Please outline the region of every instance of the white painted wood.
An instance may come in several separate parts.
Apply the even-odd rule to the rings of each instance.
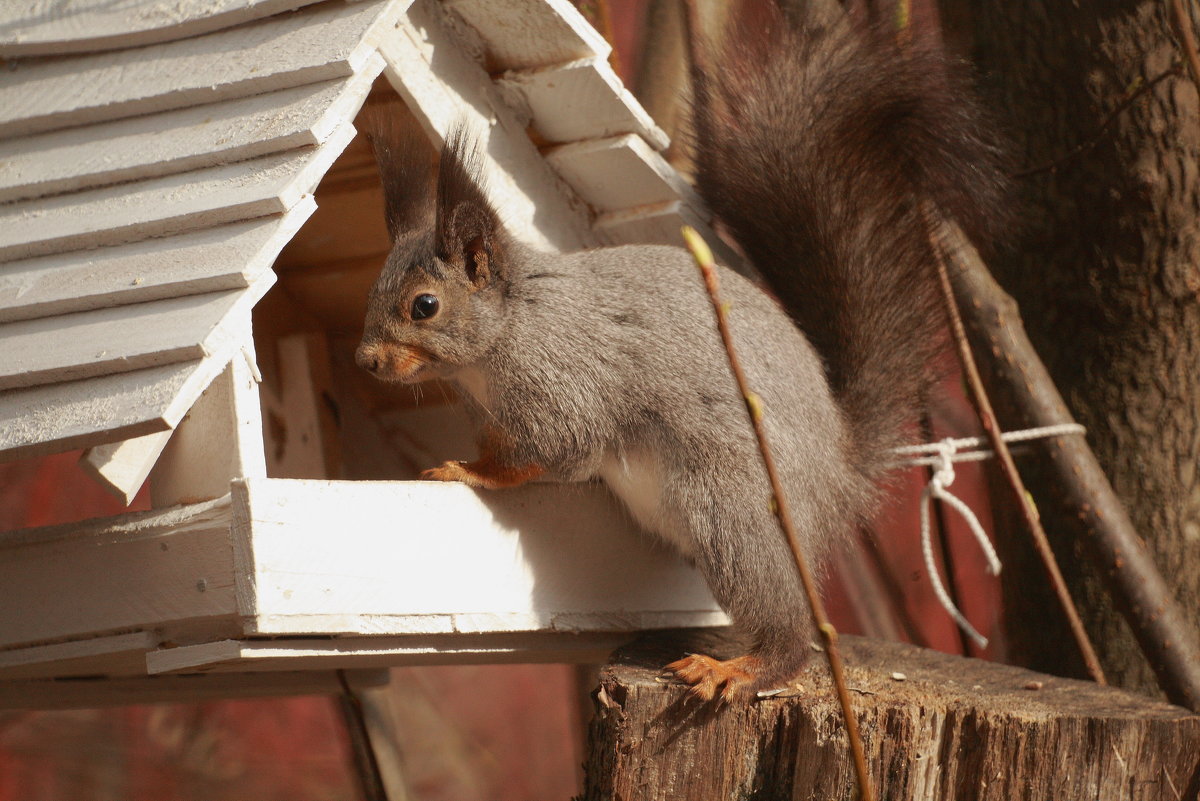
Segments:
[[[103,246],[174,234],[252,218],[285,213],[311,191],[355,134],[352,124],[343,122],[321,147],[296,150],[246,161],[105,188],[0,206],[0,261],[15,260],[78,249]]]
[[[233,576],[233,557],[229,542],[231,504],[225,500],[160,512],[126,515],[116,519],[9,533],[0,540],[0,584],[4,589],[6,614],[0,615],[0,646],[49,643],[57,640],[151,628],[162,631],[165,639],[177,639],[182,633],[200,628],[208,635],[238,636]]]
[[[327,3],[244,26],[174,42],[93,55],[12,62],[0,83],[0,137],[21,136],[50,130],[191,106],[349,76],[365,65],[375,47],[375,35],[401,13],[405,0],[365,0],[355,3]]]
[[[639,206],[667,203],[678,200],[699,209],[704,206],[692,189],[665,160],[639,137],[629,134],[611,138],[573,143],[550,148],[545,153],[546,159],[560,176],[590,205],[598,212],[620,211]]]
[[[0,709],[67,709],[154,703],[194,703],[217,699],[311,695],[340,695],[343,691],[341,678],[335,670],[272,673],[224,674],[128,678],[78,679],[70,681],[35,680],[0,682]],[[344,675],[353,690],[386,684],[388,673],[382,670],[349,671]]]
[[[594,58],[536,69],[506,72],[496,83],[503,89],[514,94],[528,110],[537,132],[547,141],[563,143],[614,136],[620,134],[635,134],[642,137],[656,150],[664,150],[669,144],[669,139],[624,86],[607,61]]]
[[[595,224],[598,229],[603,230],[612,242],[626,244],[649,243],[683,246],[681,231],[683,225],[690,225],[706,240],[719,262],[746,274],[751,274],[745,258],[716,235],[711,226],[707,215],[701,216],[702,211],[681,201],[672,201],[667,203],[637,207],[616,212],[609,212],[598,215]]]
[[[322,143],[340,123],[353,119],[384,62],[374,53],[354,76],[250,97],[7,140],[0,142],[0,203],[184,172]]]
[[[590,230],[587,211],[576,204],[564,193],[525,133],[526,123],[514,115],[485,71],[460,50],[458,41],[448,29],[440,3],[417,0],[399,24],[380,39],[380,52],[388,63],[385,74],[438,146],[453,125],[463,119],[480,138],[487,190],[514,236],[540,248],[574,250],[597,243],[597,238]]]
[[[327,463],[321,426],[320,391],[315,382],[313,372],[318,367],[316,359],[328,359],[327,349],[318,346],[315,339],[324,335],[301,332],[281,337],[274,343],[277,359],[275,392],[264,392],[264,406],[282,425],[273,426],[269,446],[271,475],[276,477],[321,479],[331,477]]]
[[[212,342],[221,346],[212,357],[201,360],[25,389],[0,392],[0,453],[6,458],[24,458],[81,447],[87,447],[169,430],[175,426],[203,391],[242,346],[240,339],[220,337]]]
[[[386,636],[324,639],[252,640],[230,640],[152,651],[144,658],[149,674],[185,672],[213,673],[352,668],[358,669],[421,665],[527,663],[594,663],[603,661],[613,649],[630,640],[627,632],[591,632],[566,635],[523,633]]]
[[[282,248],[317,208],[312,196],[304,196],[282,216],[259,218],[182,234],[93,250],[75,252],[0,264],[0,323],[16,321],[182,296],[248,287],[268,269]]]
[[[317,0],[174,0],[170,3],[149,0],[115,3],[110,0],[11,0],[0,5],[0,57],[23,57],[33,55],[52,55],[138,46],[199,35],[306,5]]]
[[[205,369],[211,360],[203,360],[27,389],[0,392],[0,453],[7,459],[27,458],[170,430],[191,404],[185,400],[190,386],[197,396],[212,378]]]
[[[55,644],[0,651],[0,683],[17,679],[84,676],[146,675],[146,653],[157,648],[162,642],[153,632],[142,631],[103,637],[98,637]]]
[[[495,71],[543,66],[592,57],[606,58],[612,48],[568,0],[446,0],[446,5],[460,16],[479,33],[485,45],[489,70]]]
[[[249,319],[243,324],[248,346],[243,355],[235,355],[226,368],[204,392],[177,427],[151,474],[151,500],[156,508],[179,504],[191,504],[224,496],[230,492],[230,483],[234,478],[266,477],[262,419],[258,401],[258,390],[248,360],[253,359],[252,341],[249,337]]]
[[[23,388],[206,358],[228,350],[234,340],[245,341],[245,332],[231,330],[231,322],[242,318],[275,281],[274,274],[267,270],[248,289],[202,294],[0,325],[0,337],[6,345],[0,352],[0,390]]]
[[[637,531],[601,485],[533,485],[502,492],[475,492],[462,485],[425,482],[339,482],[255,479],[234,483],[234,542],[238,560],[239,594],[247,632],[257,635],[337,635],[439,633],[628,631],[669,626],[721,624],[725,619],[698,573]]]
[[[131,504],[172,435],[174,431],[168,430],[90,448],[82,455],[79,464],[93,479],[127,505]]]

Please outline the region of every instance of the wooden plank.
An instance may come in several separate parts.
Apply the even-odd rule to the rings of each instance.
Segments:
[[[286,212],[310,192],[355,133],[352,125],[344,122],[320,147],[300,149],[246,161],[126,184],[0,206],[0,261],[16,260],[77,249],[86,249],[182,233],[192,230]]]
[[[323,395],[332,391],[328,347],[323,333],[294,333],[281,337],[274,342],[277,359],[277,380],[264,394],[264,404],[271,419],[276,421],[268,430],[269,443],[267,451],[270,476],[282,478],[331,478],[340,476],[340,455],[336,437],[336,421]]]
[[[229,341],[212,357],[196,361],[0,393],[0,459],[18,459],[139,437],[172,429],[216,376],[242,346],[241,341]]]
[[[385,668],[399,666],[458,664],[555,663],[593,663],[606,659],[613,649],[629,640],[628,632],[596,632],[563,634],[523,633],[482,634],[383,636],[322,639],[254,640],[232,640],[153,650],[146,655],[146,666],[151,675],[176,672],[243,672],[301,670]]]
[[[18,389],[207,358],[217,353],[228,351],[233,341],[245,341],[246,332],[230,330],[230,321],[249,311],[275,280],[268,270],[250,288],[182,297],[0,325],[0,337],[6,344],[0,355],[0,390]]]
[[[533,485],[503,492],[476,492],[462,485],[427,482],[348,482],[256,479],[235,483],[235,545],[239,561],[239,593],[249,635],[333,635],[432,634],[531,631],[628,631],[679,625],[710,625],[725,619],[699,574],[665,549],[655,547],[632,523],[600,485]],[[354,525],[346,525],[346,510],[354,510]]]
[[[327,3],[256,23],[189,39],[139,48],[71,58],[35,59],[11,62],[0,88],[0,139],[201,104],[350,76],[363,66],[375,48],[374,36],[402,11],[405,0],[365,0],[357,3]]]
[[[374,55],[350,78],[297,87],[261,95],[13,139],[0,142],[0,202],[9,202],[194,170],[322,143],[340,123],[352,120],[383,65],[382,57]]]
[[[513,235],[534,246],[562,250],[574,250],[597,244],[597,237],[590,231],[587,210],[572,203],[525,133],[525,124],[514,115],[485,71],[461,51],[459,42],[448,28],[445,9],[430,0],[417,0],[399,24],[380,39],[380,51],[388,63],[385,74],[438,146],[452,126],[462,120],[479,139],[487,191],[497,207],[504,210],[505,221]],[[533,9],[539,4],[521,5]]]
[[[114,4],[109,0],[72,0],[68,6],[59,0],[25,0],[25,2],[0,4],[0,57],[10,58],[37,55],[53,55],[139,46],[200,35],[310,4],[317,0],[176,0],[169,5],[151,2]]]
[[[477,31],[485,48],[489,71],[532,68],[593,57],[606,58],[612,48],[568,0],[447,0],[446,5]]]
[[[668,137],[624,86],[607,61],[593,58],[529,70],[507,72],[496,82],[502,89],[515,95],[529,111],[534,127],[543,139],[553,144],[608,137],[620,134],[635,134],[643,138],[656,150],[665,150],[669,143]]]
[[[151,501],[158,508],[178,504],[190,504],[229,494],[231,481],[237,478],[266,476],[262,417],[259,404],[257,383],[252,370],[253,349],[248,309],[241,328],[246,346],[240,357],[236,354],[226,368],[205,391],[176,428],[160,458],[156,459],[151,477]],[[136,493],[136,488],[128,487],[124,491]]]
[[[191,385],[197,396],[220,368],[205,371],[210,359],[71,382],[0,393],[0,456],[6,460],[32,457],[170,430],[191,404],[179,400]]]
[[[169,237],[151,239],[129,244],[0,264],[0,323],[50,316],[203,293],[246,288],[269,268],[273,261],[317,207],[311,196],[304,196],[282,216],[258,218]]]
[[[553,147],[545,151],[546,159],[560,176],[597,212],[619,211],[641,206],[667,203],[678,200],[695,208],[702,208],[703,204],[693,190],[664,159],[639,137],[628,134],[607,139],[580,142]]]
[[[121,516],[111,520],[15,532],[0,539],[0,579],[11,614],[0,616],[0,646],[51,643],[58,640],[152,628],[161,631],[166,639],[186,638],[189,631],[209,636],[238,636],[230,529],[231,509],[227,498],[217,502],[156,512]]]
[[[230,480],[237,477],[266,475],[263,448],[263,428],[258,403],[252,340],[248,320],[242,326],[242,353],[234,355],[222,373],[206,388],[174,430],[93,447],[83,454],[79,463],[103,486],[128,505],[154,470],[151,499],[156,508],[217,498],[228,493]]]
[[[73,676],[85,676],[146,675],[145,654],[161,645],[161,639],[152,632],[142,631],[54,644],[0,651],[0,682],[29,678],[49,678]]]
[[[711,226],[705,209],[699,209],[682,201],[671,201],[667,203],[636,207],[615,212],[607,212],[597,216],[594,226],[605,232],[606,237],[614,243],[625,244],[649,243],[682,246],[681,226],[690,225],[706,240],[719,262],[747,275],[753,274],[745,258],[717,235]]]
[[[284,697],[304,695],[340,695],[343,691],[342,676],[334,671],[298,671],[281,673],[223,674],[126,678],[85,678],[61,680],[37,680],[0,682],[0,709],[70,709],[154,703],[194,703],[222,699],[261,697]],[[355,689],[381,685],[387,682],[387,672],[379,669],[344,673],[346,681]]]
[[[79,464],[93,479],[128,506],[134,499],[174,432],[168,430],[90,448],[81,456]]]
[[[1068,798],[1144,800],[1195,799],[1200,768],[1200,715],[1138,694],[996,663],[966,659],[908,645],[846,636],[841,640],[851,696],[875,797],[892,801],[1027,801]],[[844,724],[825,661],[818,657],[781,695],[731,707],[705,707],[688,700],[685,685],[660,680],[661,666],[687,652],[715,653],[714,644],[689,637],[656,637],[622,650],[602,669],[585,768],[587,779],[579,801],[703,799],[721,801],[748,799],[859,799]]]

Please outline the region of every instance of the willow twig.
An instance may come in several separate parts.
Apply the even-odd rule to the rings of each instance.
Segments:
[[[745,402],[772,490],[774,511],[786,539],[799,573],[817,629],[822,635],[828,660],[844,718],[861,798],[865,801],[874,801],[874,795],[866,765],[865,756],[844,673],[836,629],[828,619],[813,576],[799,545],[763,425],[761,400],[750,388],[735,351],[724,305],[719,298],[719,286],[712,254],[704,240],[689,226],[683,226],[683,236],[703,276],[705,285],[714,308],[718,327],[731,368]]]
[[[979,374],[965,331],[946,266],[939,230],[939,222],[930,206],[925,204],[922,208],[953,337],[955,341],[971,398],[988,439],[1004,474],[1056,596],[1062,608],[1087,669],[1093,680],[1102,685],[1107,682],[1092,644],[1069,592],[1056,559],[1014,462],[1007,444],[1001,437],[1001,431]]]

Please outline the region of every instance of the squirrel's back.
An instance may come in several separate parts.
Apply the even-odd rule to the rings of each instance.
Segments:
[[[847,23],[801,32],[779,27],[766,47],[724,53],[719,70],[694,69],[697,184],[703,196],[824,359],[830,384],[849,423],[855,465],[867,485],[879,482],[890,459],[885,451],[902,443],[934,374],[930,365],[943,345],[944,316],[938,294],[929,223],[940,214],[952,218],[977,238],[985,238],[997,222],[1003,185],[992,130],[983,122],[956,66],[931,41],[900,41],[896,33]]]

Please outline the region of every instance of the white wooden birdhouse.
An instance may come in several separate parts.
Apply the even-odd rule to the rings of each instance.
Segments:
[[[700,575],[636,531],[601,486],[541,484],[499,493],[410,480],[442,459],[470,457],[471,436],[448,391],[427,388],[422,399],[375,384],[352,365],[367,293],[388,248],[374,159],[353,124],[365,102],[422,127],[433,152],[452,123],[462,118],[482,139],[489,191],[515,235],[542,247],[565,250],[612,242],[675,241],[682,221],[707,230],[696,196],[660,155],[667,139],[626,91],[606,61],[609,47],[566,0],[200,0],[172,3],[79,1],[66,10],[44,0],[0,8],[0,450],[12,460],[83,447],[85,469],[127,500],[149,479],[153,510],[64,526],[11,532],[0,537],[0,686],[5,704],[88,703],[117,683],[138,698],[153,697],[176,674],[206,673],[221,693],[240,686],[307,686],[336,669],[437,662],[597,660],[635,629],[723,623]],[[45,681],[82,675],[107,677],[99,682]]]

